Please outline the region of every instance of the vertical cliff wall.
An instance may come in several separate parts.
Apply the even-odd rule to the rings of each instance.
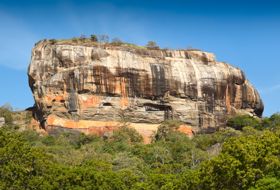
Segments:
[[[46,40],[37,43],[32,52],[32,59],[28,70],[29,82],[36,104],[36,116],[46,130],[57,127],[76,129],[87,132],[93,132],[102,134],[115,128],[125,118],[137,129],[147,134],[156,129],[159,123],[167,119],[178,119],[192,127],[194,131],[214,129],[223,125],[227,116],[239,113],[245,113],[261,117],[263,110],[263,104],[257,91],[249,82],[241,70],[228,64],[216,61],[213,54],[196,50],[149,50],[142,48],[102,45],[85,45],[61,43],[52,43]]]

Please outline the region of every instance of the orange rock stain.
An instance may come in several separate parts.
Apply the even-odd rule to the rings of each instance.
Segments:
[[[81,97],[80,95],[79,99],[80,107],[81,109],[85,109],[89,107],[98,107],[101,101],[101,98],[98,96],[93,95],[91,96],[85,96]]]
[[[185,124],[182,125],[181,124],[177,130],[182,133],[186,134],[188,137],[192,138],[194,133],[191,127]]]
[[[49,115],[47,119],[47,131],[53,127],[59,127],[77,130],[86,134],[95,134],[99,136],[103,136],[104,134],[113,132],[115,130],[119,129],[122,124],[120,122],[112,121],[102,121],[84,120],[80,120],[76,121],[68,119],[61,118],[57,116],[53,115]],[[153,135],[155,134],[160,124],[135,123],[129,123],[128,127],[134,128],[143,138],[145,144],[147,144],[151,143]],[[193,132],[191,127],[187,125],[184,124],[184,125],[179,126],[178,131],[183,133],[187,135],[189,138],[193,137]]]
[[[44,97],[45,103],[46,101],[48,105],[49,103],[49,105],[53,103],[54,102],[61,102],[65,100],[65,94],[61,94],[63,95],[54,95],[56,96],[52,95],[47,95]]]

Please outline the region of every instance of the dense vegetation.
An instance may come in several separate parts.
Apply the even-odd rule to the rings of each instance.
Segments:
[[[230,119],[228,128],[212,134],[198,134],[192,139],[172,129],[176,128],[176,122],[170,121],[164,123],[159,131],[155,136],[153,143],[146,145],[142,144],[142,138],[134,130],[124,127],[105,138],[90,136],[72,132],[58,132],[52,136],[41,136],[31,130],[19,130],[10,122],[0,129],[0,189],[80,189],[137,189],[141,190],[150,189],[164,189],[168,190],[185,189],[280,189],[280,114],[275,114],[269,118],[261,120],[245,116],[240,116]]]

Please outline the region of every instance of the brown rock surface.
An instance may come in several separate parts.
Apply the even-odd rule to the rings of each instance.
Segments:
[[[0,127],[2,127],[5,123],[5,118],[4,117],[0,117]]]
[[[124,118],[135,128],[145,136],[152,134],[160,123],[166,119],[177,119],[183,121],[195,131],[215,129],[223,125],[227,116],[239,113],[246,113],[257,116],[261,116],[263,111],[263,104],[257,91],[249,82],[241,70],[225,63],[216,61],[213,54],[196,50],[150,50],[139,48],[103,45],[85,45],[61,43],[55,43],[45,40],[36,44],[32,52],[32,59],[28,70],[29,84],[34,96],[36,108],[36,118],[46,130],[58,127],[75,129],[89,133],[103,134],[116,128],[122,123]]]

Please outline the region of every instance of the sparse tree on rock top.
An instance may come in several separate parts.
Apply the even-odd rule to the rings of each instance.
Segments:
[[[155,41],[149,41],[146,46],[148,49],[159,49],[159,47]]]
[[[111,43],[115,45],[119,45],[123,43],[119,38],[113,38]]]
[[[104,43],[108,43],[109,41],[109,36],[107,35],[101,34],[103,35],[98,35],[97,38],[99,42]]]
[[[86,40],[86,36],[83,34],[80,36],[80,40],[85,41]]]
[[[93,34],[90,36],[91,41],[95,42],[99,42],[98,41],[97,35]]]

